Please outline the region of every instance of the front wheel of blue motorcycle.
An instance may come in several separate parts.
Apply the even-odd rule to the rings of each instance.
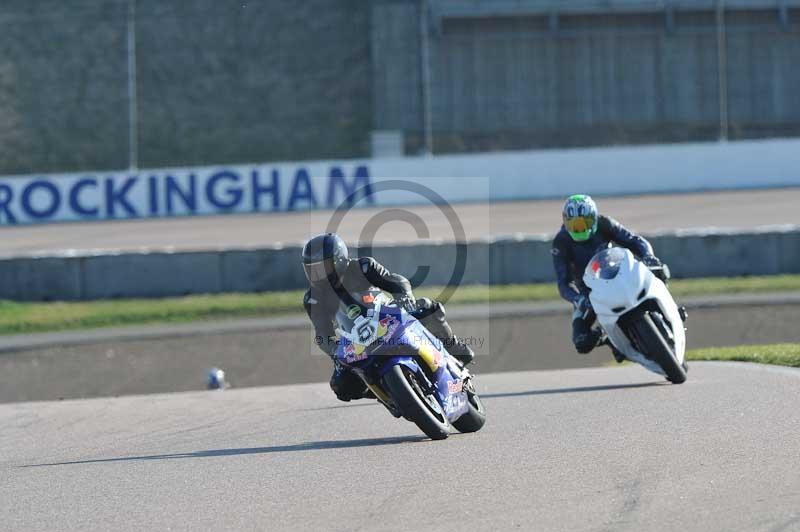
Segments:
[[[414,373],[404,366],[396,364],[383,378],[384,386],[391,396],[392,400],[406,419],[413,422],[429,437],[434,440],[442,440],[448,438],[450,431],[450,425],[441,407],[433,395],[425,392]]]
[[[484,406],[474,387],[472,380],[468,379],[465,383],[465,389],[469,404],[469,410],[459,418],[453,422],[453,426],[461,433],[473,433],[482,429],[486,421],[486,411]]]

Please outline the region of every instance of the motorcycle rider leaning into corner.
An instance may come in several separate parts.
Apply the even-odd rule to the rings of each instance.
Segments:
[[[578,353],[587,354],[602,343],[602,332],[598,329],[591,329],[596,318],[588,296],[589,290],[584,284],[582,278],[585,269],[596,253],[613,245],[629,249],[636,257],[649,267],[656,268],[664,264],[655,256],[651,245],[646,239],[631,232],[614,219],[598,214],[597,206],[589,195],[573,195],[567,199],[562,211],[563,225],[553,241],[552,253],[559,291],[562,298],[571,303],[575,309],[572,320],[573,342]],[[617,363],[624,361],[626,357],[610,344]]]
[[[333,359],[337,348],[334,319],[341,302],[350,300],[352,294],[376,288],[386,291],[394,297],[396,303],[417,318],[431,333],[442,341],[450,353],[464,365],[471,363],[475,355],[471,349],[455,336],[445,317],[445,310],[442,304],[427,298],[415,300],[410,282],[403,276],[389,271],[372,257],[350,258],[345,242],[336,234],[328,233],[314,237],[305,244],[302,254],[303,267],[310,286],[304,297],[304,307],[315,329],[315,341],[322,351]],[[330,385],[338,399],[346,402],[371,396],[368,389],[360,377],[334,360],[334,369]]]

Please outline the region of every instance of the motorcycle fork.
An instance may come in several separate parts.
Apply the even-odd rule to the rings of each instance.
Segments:
[[[379,384],[372,384],[367,382],[366,384],[370,391],[375,395],[378,400],[387,405],[391,404],[392,402],[388,395],[382,388]]]

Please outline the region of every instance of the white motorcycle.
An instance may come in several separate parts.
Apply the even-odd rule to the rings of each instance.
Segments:
[[[684,323],[686,316],[685,310],[676,304],[665,283],[653,273],[660,268],[650,268],[640,261],[627,249],[612,247],[601,251],[594,256],[585,270],[583,279],[586,286],[591,290],[589,298],[603,332],[614,347],[628,359],[657,374],[664,376],[675,385],[686,381],[688,368],[685,360],[686,342]],[[664,265],[662,278],[667,279],[670,273]]]

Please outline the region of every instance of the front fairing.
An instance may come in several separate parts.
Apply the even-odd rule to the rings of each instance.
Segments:
[[[342,337],[337,339],[337,349],[334,357],[340,364],[349,367],[358,367],[363,368],[375,362],[374,358],[382,353],[390,346],[402,346],[408,343],[404,331],[411,320],[417,321],[403,310],[392,307],[382,307],[377,321],[379,330],[376,341],[365,347],[357,344],[346,338]]]
[[[647,267],[635,258],[629,250],[622,248],[612,248],[598,253],[589,263],[583,277],[584,284],[590,289],[590,298],[594,311],[601,317],[615,317],[637,306],[643,296],[649,289],[654,277]]]
[[[355,370],[369,383],[377,383],[393,366],[402,365],[418,375],[421,379],[435,395],[447,418],[453,423],[468,411],[468,398],[463,388],[464,372],[446,350],[439,339],[434,336],[415,318],[403,310],[391,307],[382,307],[379,322],[384,332],[378,340],[359,353],[357,347],[350,341],[343,339],[337,349],[336,358],[339,363]]]

